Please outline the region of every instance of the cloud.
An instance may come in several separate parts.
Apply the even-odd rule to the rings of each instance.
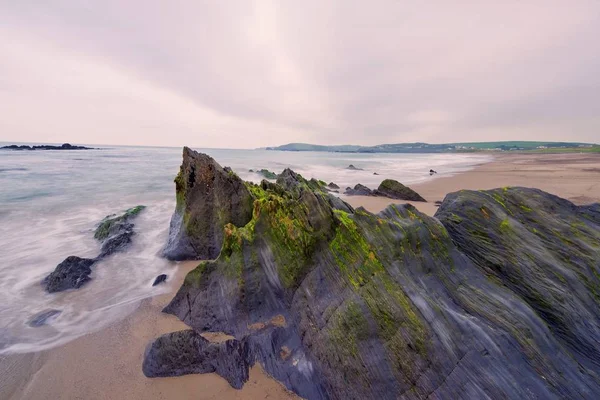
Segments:
[[[71,2],[56,1],[0,2],[0,12],[5,23],[0,27],[0,107],[3,111],[0,140],[159,145],[221,147],[256,147],[292,142],[377,144],[410,141],[438,141],[534,139],[597,141],[599,129],[600,81],[600,48],[593,43],[600,34],[600,4],[595,2],[451,2],[433,5],[386,0],[372,4],[357,1],[307,2],[279,1],[174,2],[140,1]]]

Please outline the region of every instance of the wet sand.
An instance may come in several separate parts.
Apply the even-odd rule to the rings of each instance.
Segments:
[[[266,375],[259,366],[253,368],[249,381],[242,390],[232,389],[225,380],[215,374],[195,375],[173,378],[147,378],[142,374],[141,367],[145,346],[161,334],[187,328],[177,317],[161,313],[162,308],[170,301],[188,271],[195,267],[196,262],[180,263],[178,273],[167,283],[173,292],[142,301],[137,310],[126,318],[101,331],[84,336],[58,348],[38,353],[0,357],[0,399],[249,399],[288,399],[297,398],[276,381]],[[508,186],[523,186],[536,187],[569,199],[578,204],[583,204],[600,201],[600,155],[577,154],[551,155],[502,154],[495,157],[494,161],[459,175],[444,177],[442,170],[434,180],[411,187],[428,199],[428,203],[412,203],[422,211],[432,216],[437,209],[434,202],[443,200],[446,193],[463,189],[485,189]],[[354,206],[363,206],[372,212],[378,212],[394,201],[388,198],[361,197],[344,197]]]
[[[224,399],[293,399],[297,397],[265,373],[258,364],[251,370],[250,378],[242,390],[233,389],[223,378],[215,374],[199,374],[168,378],[145,378],[141,369],[144,351],[148,343],[162,334],[189,328],[176,317],[161,312],[162,308],[170,301],[187,273],[196,266],[197,262],[180,263],[177,274],[168,283],[173,292],[142,301],[137,310],[124,319],[101,331],[86,335],[55,349],[33,354],[16,355],[0,358],[0,399],[86,399]],[[208,339],[221,340],[219,335]]]
[[[553,154],[549,155],[523,154],[497,154],[493,161],[476,167],[472,170],[457,175],[444,177],[441,170],[427,182],[410,186],[426,199],[428,203],[410,202],[423,213],[433,216],[437,210],[435,201],[443,201],[446,194],[464,189],[476,190],[512,186],[535,187],[567,199],[578,205],[600,202],[600,154]],[[404,202],[381,197],[357,196],[342,196],[343,199],[355,207],[362,206],[372,212],[378,212],[384,209],[388,204]]]

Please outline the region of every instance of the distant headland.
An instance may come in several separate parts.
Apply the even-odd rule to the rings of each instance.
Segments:
[[[331,146],[300,143],[291,143],[280,146],[264,148],[268,150],[291,151],[310,151],[333,152],[356,153],[457,153],[491,151],[522,151],[548,153],[557,152],[595,152],[600,153],[600,145],[588,143],[570,142],[550,142],[528,141],[503,141],[499,142],[481,142],[461,143],[431,144],[418,142],[413,143],[384,144],[372,146],[346,145],[335,145]]]
[[[21,145],[11,145],[0,147],[0,149],[5,150],[65,150],[91,150],[95,149],[83,146],[78,146],[72,145],[68,143],[65,143],[59,146],[49,145],[39,145],[35,146]]]

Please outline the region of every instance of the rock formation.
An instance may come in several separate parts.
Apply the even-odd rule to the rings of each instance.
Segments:
[[[413,201],[426,202],[426,200],[416,192],[408,187],[395,180],[389,179],[384,179],[381,183],[376,191],[376,194],[388,197],[394,199],[404,200],[409,201]]]
[[[541,191],[520,188],[482,192],[463,191],[447,197],[437,213],[439,220],[420,213],[412,205],[392,205],[377,215],[352,207],[290,170],[285,170],[275,184],[264,181],[259,185],[244,183],[253,201],[253,214],[246,224],[223,223],[223,243],[216,261],[204,261],[188,274],[180,290],[164,311],[176,315],[193,329],[163,336],[148,346],[144,362],[146,376],[168,376],[196,372],[217,372],[236,387],[252,364],[259,361],[267,372],[299,395],[307,399],[536,398],[596,398],[600,397],[599,317],[600,205],[579,207]],[[203,342],[197,333],[213,331],[235,336],[228,349]]]
[[[170,224],[169,239],[163,253],[165,257],[172,260],[195,259],[215,259],[219,254],[223,241],[223,226],[230,222],[236,226],[244,226],[249,222],[252,216],[252,197],[243,182],[235,173],[226,171],[208,155],[198,153],[186,147],[183,151],[183,161],[180,171],[175,180],[176,188],[176,208]]]
[[[29,146],[27,145],[12,145],[4,146],[0,147],[0,149],[7,150],[92,150],[94,149],[82,146],[76,146],[66,143],[60,146],[48,145]]]
[[[145,207],[140,205],[127,210],[121,216],[111,215],[101,221],[95,232],[94,237],[102,243],[100,254],[95,258],[91,259],[74,256],[68,257],[56,267],[54,271],[44,278],[42,284],[49,293],[57,292],[70,289],[78,289],[90,280],[91,268],[95,263],[108,256],[116,252],[124,251],[131,243],[134,233],[134,224],[129,221],[138,215]]]
[[[260,169],[262,170],[258,170],[257,173],[261,174],[264,178],[272,180],[276,180],[278,176],[277,174],[273,172],[266,169]]]
[[[354,170],[364,170],[361,168],[355,167],[355,166],[351,164],[345,169]]]
[[[355,185],[354,188],[349,187],[348,186],[344,192],[345,195],[355,195],[368,196],[372,196],[376,194],[369,188],[359,183],[359,184]]]

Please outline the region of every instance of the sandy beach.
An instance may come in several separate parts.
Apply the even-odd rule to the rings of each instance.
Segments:
[[[464,189],[473,190],[482,190],[508,186],[517,186],[538,188],[567,199],[578,205],[600,202],[600,154],[578,154],[549,154],[545,155],[531,154],[496,154],[493,161],[480,165],[469,171],[453,176],[444,176],[443,170],[432,177],[431,181],[410,186],[426,199],[427,203],[412,202],[412,204],[424,213],[433,216],[437,209],[435,201],[443,201],[446,194]],[[362,196],[342,196],[346,201],[355,207],[362,206],[372,212],[379,212],[392,202],[404,203],[400,201],[391,201],[387,198]]]
[[[223,379],[215,374],[191,375],[175,378],[147,378],[142,374],[141,367],[145,347],[152,340],[162,334],[187,328],[176,317],[161,313],[161,309],[169,302],[188,271],[195,267],[196,262],[180,263],[176,276],[170,278],[168,285],[173,292],[142,301],[137,310],[126,318],[101,331],[86,335],[58,348],[34,354],[19,354],[0,357],[0,399],[275,399],[297,398],[281,385],[266,375],[258,365],[253,369],[249,381],[242,390],[235,390]],[[486,189],[508,186],[525,186],[538,188],[568,199],[577,204],[585,204],[600,201],[600,154],[564,154],[542,155],[518,154],[497,154],[492,162],[478,166],[472,170],[455,176],[445,176],[442,170],[428,182],[410,186],[427,199],[428,203],[412,203],[423,212],[432,216],[436,210],[435,202],[442,200],[447,193],[463,189]],[[366,197],[344,197],[353,207],[363,206],[370,211],[378,212],[393,201],[384,198]]]

